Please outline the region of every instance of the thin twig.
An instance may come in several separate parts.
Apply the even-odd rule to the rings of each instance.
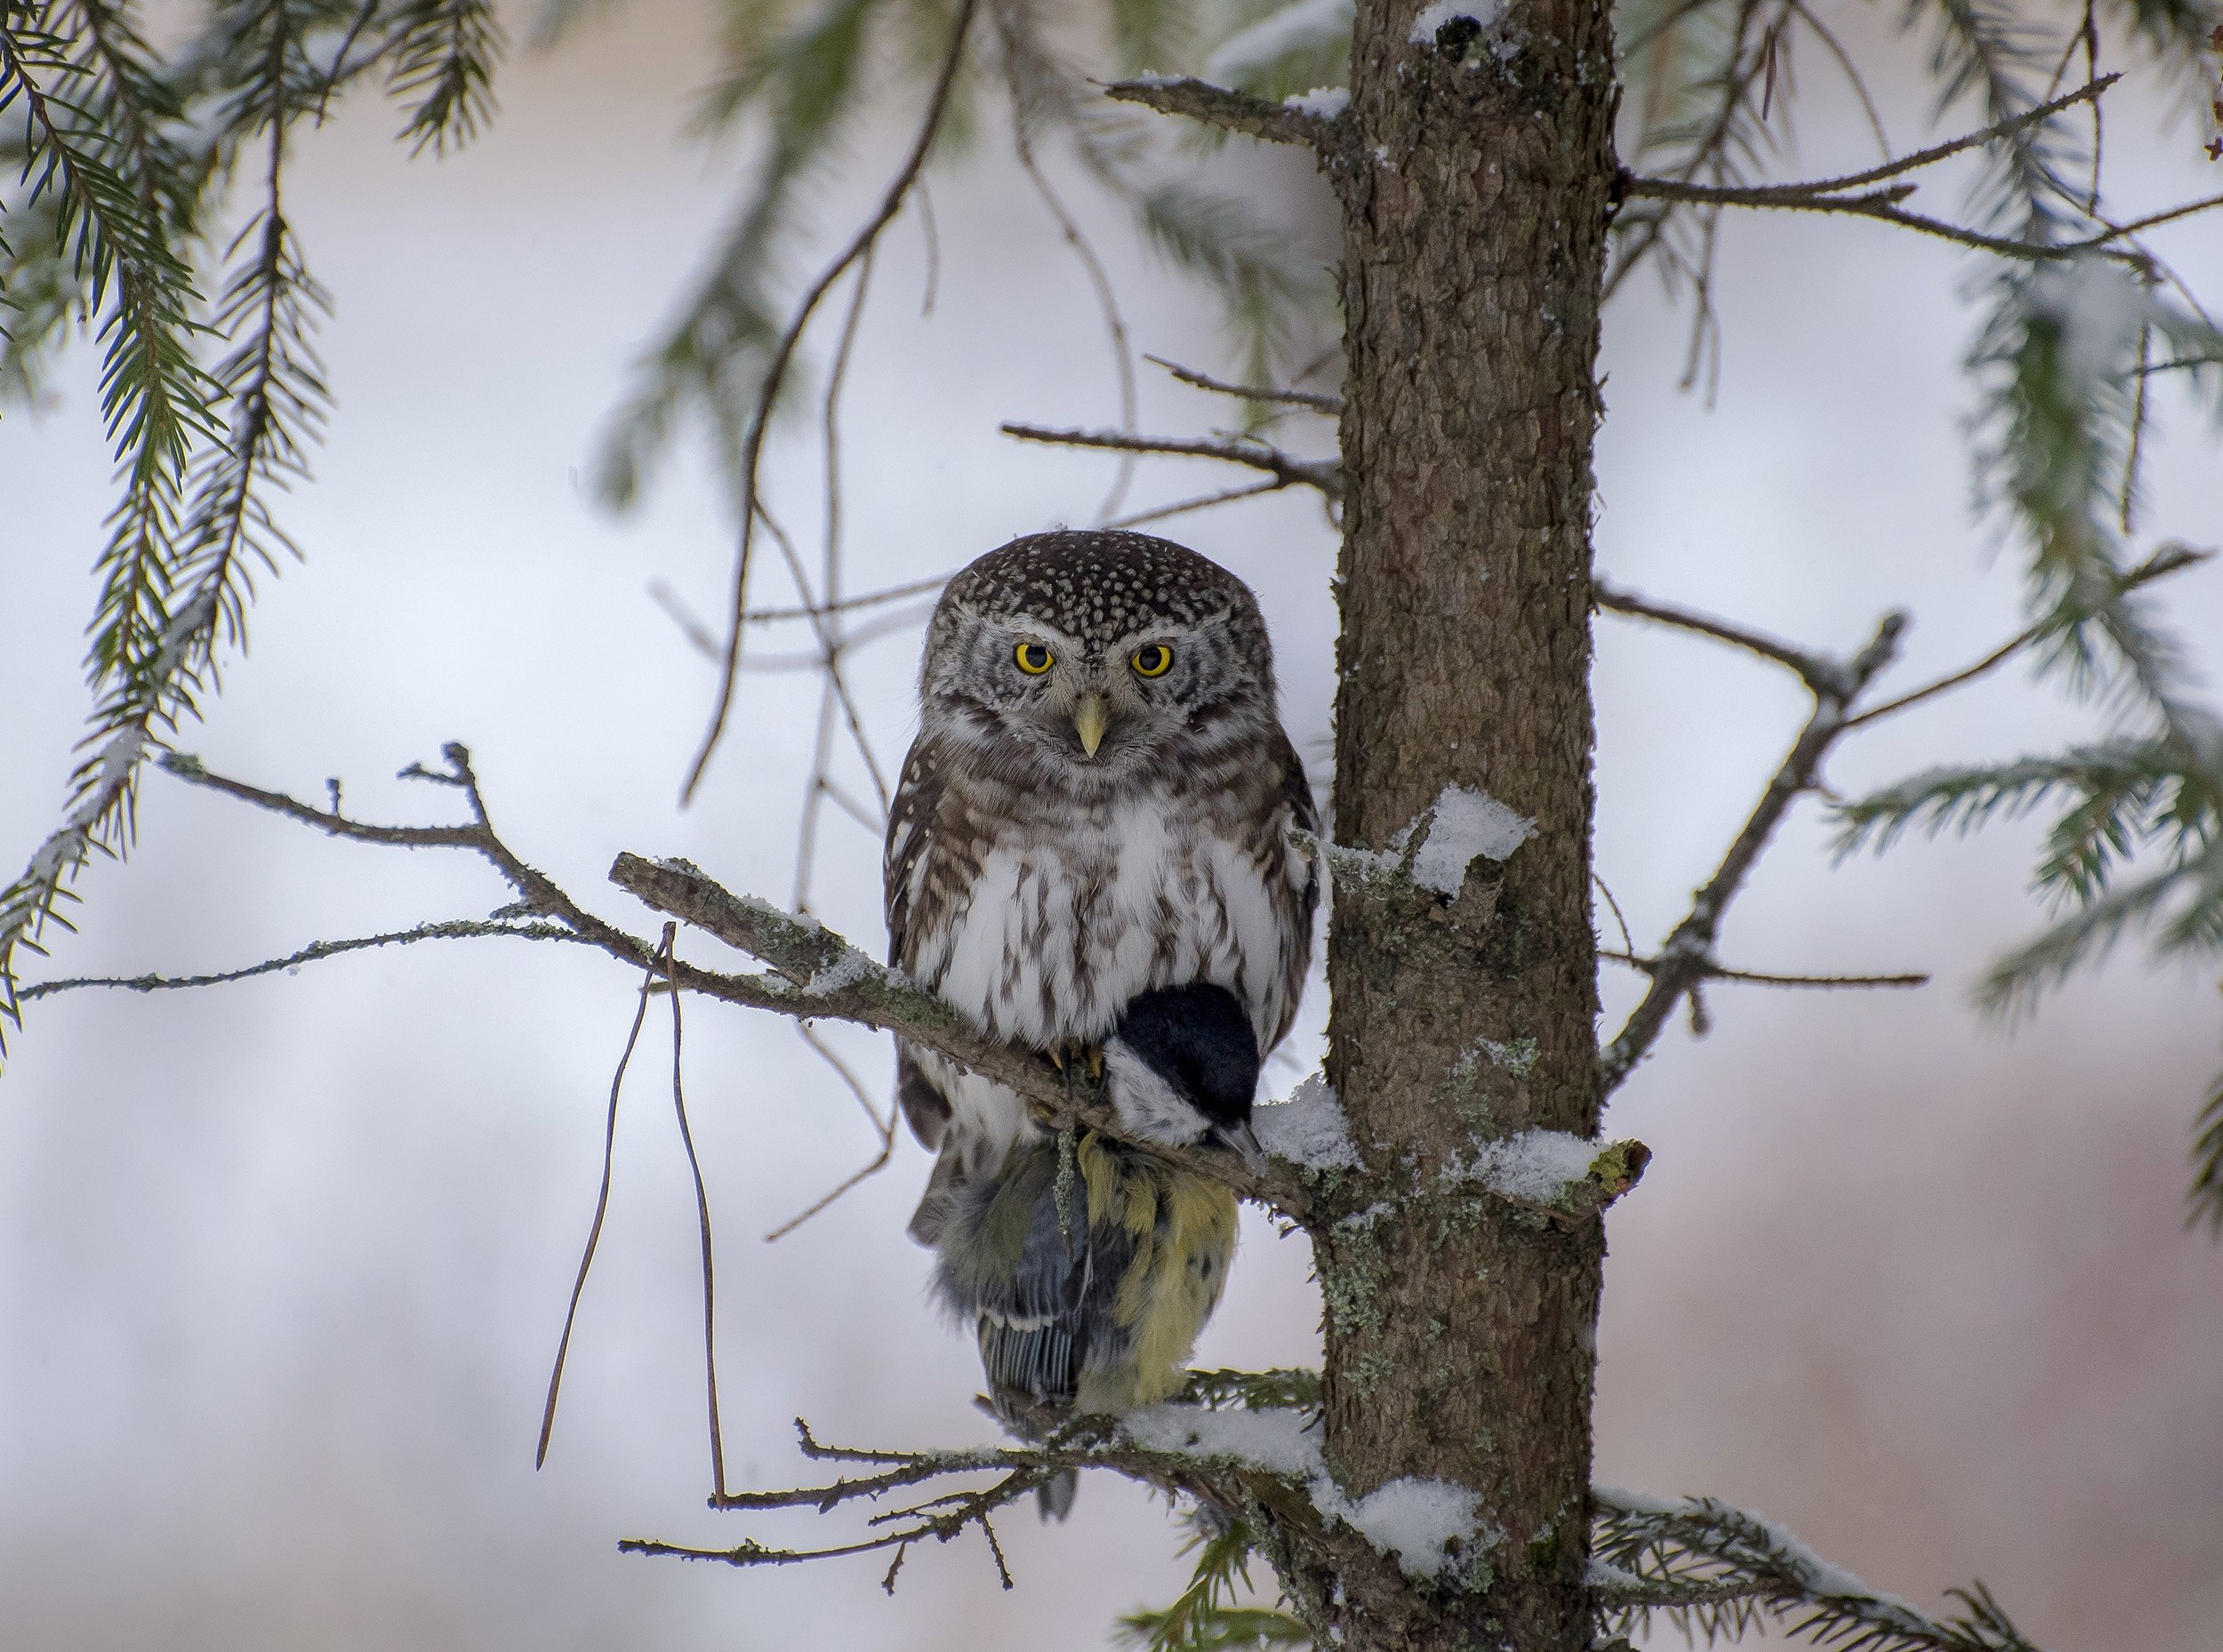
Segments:
[[[863,1086],[849,1065],[824,1041],[808,1022],[799,1021],[794,1023],[803,1040],[839,1075],[871,1120],[881,1144],[876,1157],[803,1211],[766,1234],[764,1242],[772,1243],[791,1232],[839,1200],[842,1196],[885,1167],[892,1160],[898,1115],[893,1107],[885,1118],[873,1104]]]
[[[1108,336],[1119,392],[1120,429],[1130,434],[1137,428],[1138,403],[1132,346],[1110,276],[1095,249],[1044,173],[1034,155],[1029,100],[1019,78],[1019,54],[1010,48],[1010,32],[1005,11],[996,14],[1007,44],[1003,56],[1014,111],[1013,133],[1016,158],[1089,280]],[[1096,514],[1101,523],[1114,517],[1131,485],[1136,462],[1132,457],[1123,460]]]
[[[2097,248],[2116,239],[2223,205],[2222,193],[2134,220],[2119,226],[2110,226],[2104,233],[2079,241],[2064,244],[2063,252],[2068,253]]]
[[[1609,887],[1601,877],[1593,871],[1591,878],[1604,896],[1619,928],[1625,949],[1632,954],[1635,950],[1629,926]]]
[[[130,977],[86,977],[48,980],[20,988],[16,997],[23,1003],[61,992],[88,989],[110,989],[140,992],[200,988],[229,983],[282,971],[291,973],[302,965],[365,950],[434,940],[506,936],[532,940],[582,941],[584,937],[558,926],[478,920],[453,920],[424,924],[402,931],[313,943],[292,953],[233,970],[173,978],[150,974]]]
[[[1167,370],[1176,379],[1195,388],[1249,401],[1283,404],[1312,411],[1331,417],[1339,417],[1344,410],[1343,397],[1329,394],[1240,385],[1224,381],[1155,355],[1145,353],[1144,359]]]
[[[1978,249],[2031,261],[2056,261],[2097,248],[2123,237],[2223,203],[2223,196],[2176,208],[2081,241],[2050,244],[1992,236],[1904,209],[1896,204],[1913,190],[1906,184],[1853,196],[1843,193],[1908,172],[2042,121],[2079,102],[2098,98],[2120,77],[2109,75],[2063,97],[1975,132],[1865,171],[1834,179],[1774,185],[1735,186],[1701,184],[1690,181],[1694,165],[1677,177],[1646,177],[1623,172],[1619,180],[1625,196],[1663,200],[1673,204],[1703,204],[1819,212],[1866,216]],[[1623,274],[1658,239],[1656,228],[1647,244],[1624,261]]]
[[[1874,975],[1786,975],[1734,970],[1709,964],[1700,971],[1700,979],[1786,988],[1837,989],[1888,989],[1921,987],[1931,979],[1926,972]],[[1598,956],[1650,974],[1678,966],[1673,959],[1642,957],[1631,950],[1600,950]]]
[[[1604,1090],[1609,1095],[1644,1058],[1678,1003],[1717,968],[1711,953],[1725,911],[1796,797],[1814,787],[1822,760],[1845,729],[1849,708],[1871,680],[1895,657],[1906,616],[1896,611],[1884,616],[1868,646],[1851,660],[1802,674],[1815,697],[1815,709],[1710,880],[1695,893],[1689,910],[1658,950],[1649,987],[1615,1039],[1600,1053]]]
[[[1835,36],[1803,0],[1791,0],[1794,12],[1822,42],[1834,59],[1861,106],[1885,164],[1890,164],[1893,158],[1891,147],[1879,112],[1855,60]]]
[[[1252,437],[1215,438],[1182,438],[1133,436],[1120,432],[1055,429],[1019,422],[1007,422],[999,427],[1004,434],[1031,442],[1130,453],[1204,458],[1242,465],[1273,475],[1286,485],[1307,485],[1317,489],[1331,500],[1340,500],[1343,489],[1338,461],[1302,460]]]
[[[932,206],[930,190],[925,178],[917,181],[916,191],[919,204],[926,253],[926,277],[919,313],[921,319],[931,318],[938,290],[941,266],[939,239]]]
[[[561,1383],[578,1308],[604,1227],[613,1182],[614,1140],[620,1096],[624,1076],[645,1022],[654,972],[653,968],[645,972],[632,1022],[613,1078],[606,1113],[604,1147],[598,1191],[592,1219],[570,1296],[558,1347],[552,1366],[534,1459],[536,1471],[544,1465],[557,1412]],[[667,942],[672,933],[672,926],[666,926]]]
[[[939,591],[952,575],[945,573],[818,604],[749,610],[742,617],[746,625],[817,619],[902,601],[910,597]],[[674,609],[679,600],[668,585],[660,581],[651,583],[650,593],[677,618],[683,608]]]
[[[1291,485],[1278,478],[1270,477],[1264,481],[1191,498],[1168,505],[1140,511],[1103,525],[1110,529],[1129,529],[1208,508],[1282,491]]]
[[[2099,98],[2120,80],[2120,74],[2111,74],[2047,103],[1978,131],[1863,171],[1827,180],[1758,187],[1737,193],[1755,197],[1770,196],[1775,200],[1742,201],[1727,204],[1778,204],[1798,196],[1829,195],[1858,188],[1932,164],[1969,149],[2042,122],[2079,103]]]
[[[1837,662],[1755,630],[1673,605],[1657,602],[1633,591],[1617,589],[1601,580],[1593,581],[1593,598],[1598,605],[1609,611],[1690,631],[1739,647],[1788,669],[1816,692],[1838,686],[1842,668]]]
[[[927,111],[911,148],[874,214],[807,291],[772,355],[742,449],[741,541],[736,557],[731,626],[713,718],[681,792],[682,802],[691,800],[725,729],[738,678],[748,578],[755,525],[758,518],[758,471],[772,408],[796,349],[816,309],[836,281],[875,244],[879,235],[898,213],[923,166],[947,107],[956,80],[976,0],[959,0],[948,49],[927,102]]]
[[[705,1183],[688,1120],[683,1087],[683,1047],[682,995],[676,972],[676,923],[664,926],[660,951],[669,990],[672,1022],[672,1095],[680,1139],[692,1177],[697,1210],[701,1248],[708,1425],[713,1496],[723,1498],[726,1491],[716,1364],[714,1252],[711,1222]]]
[[[756,899],[737,897],[690,864],[620,854],[610,871],[611,881],[666,916],[686,922],[768,966],[765,973],[721,973],[674,958],[666,967],[657,947],[597,917],[517,854],[493,830],[466,748],[453,742],[444,749],[449,769],[404,771],[462,792],[473,818],[465,825],[398,827],[365,822],[210,772],[189,755],[167,755],[161,766],[180,778],[341,838],[392,846],[464,848],[481,856],[518,892],[517,913],[551,920],[571,933],[546,937],[591,945],[638,970],[661,972],[681,990],[796,1019],[839,1021],[898,1035],[1048,1109],[1071,1109],[1081,1126],[1256,1200],[1301,1223],[1310,1219],[1313,1200],[1295,1167],[1276,1163],[1255,1173],[1233,1152],[1200,1145],[1176,1148],[1132,1135],[1106,1100],[1100,1081],[1083,1073],[1060,1075],[1039,1053],[986,1038],[939,998],[910,984],[830,929]]]
[[[1288,105],[1190,77],[1120,81],[1103,86],[1103,95],[1114,100],[1132,102],[1270,141],[1317,147],[1335,131],[1335,124]]]
[[[2028,627],[1970,666],[1846,719],[1846,732],[1890,716],[1986,675],[2049,631],[2049,626],[2043,622]],[[2155,580],[2209,560],[2216,554],[2180,544],[2170,544],[2160,549],[2144,563],[2122,576],[2120,589],[2123,595]]]
[[[886,780],[863,725],[861,710],[853,697],[839,662],[843,646],[838,630],[839,619],[820,616],[811,622],[819,641],[828,686],[838,701],[853,742],[879,798],[883,819],[890,793]],[[811,581],[790,538],[780,529],[769,513],[760,513],[806,605],[811,604]]]
[[[1632,175],[1624,180],[1624,192],[1632,198],[1657,199],[1680,204],[1783,209],[1873,215],[1878,208],[1894,204],[1916,192],[1918,185],[1904,182],[1852,196],[1826,193],[1817,185],[1712,185]]]

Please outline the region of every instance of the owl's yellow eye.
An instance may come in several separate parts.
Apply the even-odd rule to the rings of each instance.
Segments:
[[[1170,669],[1174,657],[1173,649],[1162,644],[1152,644],[1138,649],[1132,658],[1131,664],[1137,675],[1146,678],[1155,678],[1162,676]]]
[[[1039,642],[1023,641],[1016,646],[1015,652],[1015,662],[1022,671],[1031,676],[1039,676],[1048,671],[1054,662],[1055,657],[1050,649]]]

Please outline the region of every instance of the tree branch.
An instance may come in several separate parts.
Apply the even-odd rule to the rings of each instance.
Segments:
[[[1182,438],[1131,436],[1121,432],[1061,429],[1018,422],[1006,422],[999,427],[1003,433],[1023,440],[1121,452],[1208,458],[1242,465],[1274,475],[1283,485],[1305,485],[1316,488],[1330,500],[1339,501],[1343,493],[1340,464],[1335,461],[1308,461],[1296,458],[1253,437]]]
[[[1649,988],[1617,1037],[1600,1053],[1605,1090],[1609,1095],[1646,1055],[1679,1001],[1718,968],[1711,956],[1722,916],[1794,800],[1813,786],[1822,760],[1847,727],[1849,708],[1876,674],[1895,657],[1906,617],[1897,610],[1884,616],[1867,647],[1843,663],[1816,659],[1783,647],[1780,654],[1809,661],[1811,670],[1794,666],[1815,694],[1815,709],[1711,879],[1696,893],[1689,914],[1671,933],[1654,963]],[[1728,638],[1750,647],[1747,640],[1731,634]]]
[[[313,943],[293,953],[222,973],[173,977],[150,974],[130,977],[65,978],[41,982],[19,990],[18,999],[27,1002],[60,992],[87,989],[115,989],[143,993],[226,984],[364,950],[440,939],[499,936],[577,942],[585,939],[568,928],[554,925],[526,925],[483,920],[451,920],[424,924],[402,931]]]
[[[1234,1153],[1200,1146],[1179,1147],[1138,1140],[1124,1130],[1097,1081],[1071,1064],[1062,1074],[1038,1053],[983,1038],[942,1000],[909,985],[833,932],[752,897],[736,897],[692,865],[620,854],[611,879],[648,904],[766,963],[770,974],[728,974],[678,961],[664,972],[684,990],[802,1021],[839,1020],[899,1034],[1018,1092],[1045,1117],[1099,1132],[1224,1185],[1298,1222],[1307,1221],[1312,1204],[1295,1167],[1278,1162],[1255,1174]],[[403,774],[461,790],[474,818],[467,824],[422,827],[373,824],[210,772],[191,756],[166,755],[160,766],[182,779],[345,840],[391,846],[463,848],[493,865],[521,898],[504,916],[548,918],[568,932],[542,935],[539,926],[516,925],[502,933],[588,943],[638,969],[662,969],[655,945],[600,919],[512,851],[492,827],[466,748],[452,743],[444,749],[445,772],[413,766]],[[324,943],[326,952],[373,942]]]
[[[2035,1652],[2031,1644],[1979,1584],[1953,1591],[1965,1609],[1952,1619],[1935,1619],[1822,1559],[1794,1534],[1759,1515],[1708,1498],[1662,1499],[1601,1486],[1594,1488],[1593,1585],[1604,1607],[1634,1630],[1653,1609],[1664,1609],[1695,1640],[1732,1639],[1767,1614],[1794,1634],[1873,1652]]]
[[[2049,624],[2042,622],[2032,625],[1970,665],[1847,719],[1846,729],[1850,731],[1895,714],[1930,699],[1959,687],[1990,672],[2027,646],[2047,633]],[[2162,547],[2144,563],[2121,577],[2120,592],[2123,595],[2155,580],[2211,560],[2216,553],[2174,541]]]
[[[216,983],[364,947],[410,940],[496,934],[589,944],[634,967],[659,974],[681,990],[786,1015],[802,1024],[832,1019],[896,1034],[1017,1092],[1044,1121],[1090,1129],[1221,1184],[1304,1225],[1314,1217],[1314,1199],[1300,1167],[1278,1159],[1258,1173],[1232,1152],[1200,1145],[1176,1146],[1139,1139],[1125,1129],[1098,1080],[1072,1063],[1060,1071],[1039,1053],[985,1038],[941,999],[911,985],[815,919],[793,915],[756,897],[736,896],[690,863],[620,854],[609,880],[658,911],[687,924],[770,966],[762,974],[724,973],[663,957],[659,947],[595,917],[504,844],[492,825],[465,747],[444,747],[445,771],[413,766],[402,773],[462,791],[473,819],[457,826],[394,826],[371,823],[213,773],[190,756],[166,756],[161,766],[181,778],[345,840],[391,846],[467,848],[488,861],[521,897],[495,919],[551,918],[551,923],[456,922],[359,940],[320,943],[298,954],[229,974],[187,979],[47,983],[36,990],[59,991],[68,985],[158,986]],[[1649,1151],[1636,1143],[1602,1143],[1592,1175],[1552,1207],[1509,1198],[1565,1224],[1593,1220],[1641,1177]]]
[[[1624,188],[1629,194],[1671,200],[1715,202],[1726,204],[1801,206],[1817,204],[1822,198],[1869,186],[1937,163],[1965,150],[2041,123],[2077,104],[2099,98],[2122,77],[2111,73],[2061,97],[1986,128],[1860,172],[1832,179],[1740,188],[1711,188],[1689,184],[1686,180],[1625,176]],[[1862,198],[1903,199],[1904,190]]]
[[[1288,485],[1272,477],[1263,481],[1192,497],[1127,515],[1103,525],[1107,529],[1129,529],[1219,505],[1282,491]]]
[[[1331,417],[1339,417],[1344,406],[1341,397],[1329,394],[1240,385],[1221,381],[1160,357],[1146,353],[1144,358],[1167,370],[1177,381],[1200,389],[1256,402],[1276,403],[1304,408]]]
[[[1593,581],[1593,599],[1599,608],[1691,631],[1745,650],[1786,668],[1799,677],[1817,695],[1841,689],[1843,666],[1826,657],[1750,630],[1689,609],[1654,601],[1635,592],[1616,589],[1603,581]]]
[[[1111,83],[1103,87],[1104,95],[1114,100],[1131,102],[1269,141],[1316,147],[1332,132],[1332,123],[1288,105],[1192,78],[1147,77]]]
[[[771,356],[739,459],[742,485],[740,546],[736,556],[732,614],[715,711],[681,792],[682,802],[691,799],[723,734],[738,681],[753,537],[759,513],[758,476],[772,411],[793,355],[817,307],[846,271],[871,251],[882,231],[894,219],[921,173],[956,83],[976,0],[959,0],[947,49],[912,146],[874,213],[807,292]]]
[[[1864,989],[1914,988],[1927,984],[1931,978],[1926,972],[1870,975],[1843,975],[1774,974],[1729,969],[1708,964],[1701,979],[1787,988],[1818,989]],[[1643,957],[1628,951],[1600,950],[1599,956],[1652,975],[1673,966],[1673,959]]]

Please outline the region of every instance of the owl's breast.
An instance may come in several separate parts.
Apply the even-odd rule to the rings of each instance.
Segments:
[[[1154,988],[1205,981],[1231,990],[1248,1009],[1263,1045],[1271,1045],[1285,1020],[1292,948],[1309,950],[1309,928],[1291,893],[1286,850],[1277,831],[1263,852],[1216,828],[1211,813],[1189,800],[1146,796],[975,840],[964,886],[951,889],[935,921],[911,936],[907,970],[987,1032],[1042,1047],[1103,1038],[1130,998]]]

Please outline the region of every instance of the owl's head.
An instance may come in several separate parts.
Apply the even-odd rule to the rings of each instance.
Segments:
[[[1188,549],[1149,535],[1119,531],[1062,531],[1021,538],[974,561],[946,586],[927,632],[921,670],[922,732],[965,748],[982,769],[1016,784],[1055,784],[1094,792],[1146,774],[1171,759],[1192,762],[1216,749],[1251,742],[1274,725],[1274,693],[1269,641],[1252,592],[1232,573]]]

